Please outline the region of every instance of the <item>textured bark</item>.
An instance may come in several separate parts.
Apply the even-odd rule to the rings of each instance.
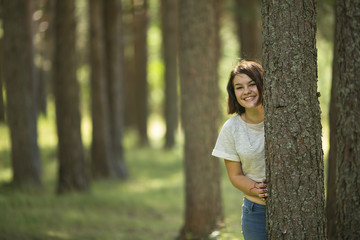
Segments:
[[[162,27],[163,53],[165,68],[165,110],[166,132],[165,140],[166,140],[165,146],[169,148],[173,147],[175,143],[175,135],[176,129],[178,125],[178,102],[177,79],[178,72],[177,65],[177,58],[178,42],[177,37],[178,15],[177,17],[178,9],[178,0],[161,0]]]
[[[338,109],[336,103],[336,95],[337,89],[336,87],[338,79],[337,55],[336,46],[336,39],[334,39],[334,52],[333,63],[332,76],[331,93],[331,97],[329,111],[330,138],[330,146],[328,156],[328,162],[327,191],[326,206],[327,228],[328,240],[336,240],[336,228],[337,230],[336,223],[336,167],[337,150],[336,125],[336,121],[338,113]]]
[[[315,1],[311,0],[295,1],[270,1],[264,0],[262,9],[264,41],[263,46],[264,86],[265,128],[266,168],[269,197],[267,201],[267,229],[268,239],[326,239],[326,229],[324,196],[323,157],[321,138],[321,127],[320,110],[317,91],[317,53],[315,41],[316,29],[316,14]]]
[[[113,157],[111,151],[111,142],[109,128],[109,113],[107,91],[107,85],[105,65],[105,53],[103,23],[103,2],[100,0],[89,0],[90,34],[90,53],[91,75],[91,100],[92,123],[93,128],[92,133],[91,155],[92,159],[92,173],[94,178],[106,178],[111,176],[110,165],[110,159]]]
[[[75,45],[75,29],[76,25],[75,18],[74,0],[57,0],[55,8],[55,36],[54,67],[54,85],[56,112],[58,139],[58,153],[59,163],[58,186],[58,192],[63,193],[73,191],[83,191],[88,189],[89,185],[86,171],[84,151],[82,142],[81,131],[81,119],[79,107],[80,103],[79,92],[79,87],[76,76],[77,65]]]
[[[33,52],[32,29],[31,25],[32,17],[31,5],[29,1],[23,0],[16,0],[12,1],[2,1],[4,38],[3,43],[3,56],[7,58],[3,62],[3,71],[7,95],[7,116],[10,129],[13,178],[13,182],[21,186],[28,185],[40,185],[40,175],[41,167],[37,137],[36,106],[35,98],[36,94],[34,71]]]
[[[135,69],[134,76],[136,95],[135,102],[136,100],[136,111],[137,115],[136,122],[141,144],[146,145],[148,144],[147,128],[148,112],[148,104],[147,106],[148,98],[147,69],[147,33],[148,25],[147,4],[147,0],[138,1],[133,0],[133,16],[134,38],[134,53]]]
[[[360,239],[360,217],[359,213],[360,205],[360,110],[360,83],[359,78],[360,70],[360,31],[359,33],[360,25],[359,15],[360,9],[360,0],[336,1],[336,36],[337,66],[338,70],[336,75],[338,82],[336,88],[336,100],[338,109],[337,126],[337,146],[336,199],[337,239]]]
[[[249,60],[261,60],[261,11],[260,2],[257,0],[250,1],[244,0],[235,0],[235,17],[237,29],[237,34],[240,45],[240,57]]]
[[[109,105],[109,125],[111,134],[110,135],[112,158],[110,162],[110,168],[114,176],[118,178],[127,178],[128,172],[126,166],[124,157],[122,140],[123,132],[123,59],[122,26],[122,11],[121,0],[108,0],[104,2],[104,18],[105,40],[106,62],[106,71],[108,88],[107,89],[108,93],[107,93]]]
[[[219,92],[218,87],[217,70],[218,64],[216,51],[217,41],[217,33],[213,27],[216,23],[215,1],[201,0],[196,1],[188,0],[181,0],[179,4],[179,53],[181,93],[181,115],[185,138],[185,174],[186,198],[185,221],[179,239],[204,239],[222,223],[223,218],[220,185],[220,175],[219,162],[210,155],[210,151],[216,142],[218,121],[220,115],[218,101]]]

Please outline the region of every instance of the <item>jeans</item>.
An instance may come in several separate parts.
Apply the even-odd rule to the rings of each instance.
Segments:
[[[248,199],[244,198],[243,206],[242,209],[243,209],[242,216],[242,232],[245,240],[266,240],[266,206],[264,205],[258,204],[248,200]]]

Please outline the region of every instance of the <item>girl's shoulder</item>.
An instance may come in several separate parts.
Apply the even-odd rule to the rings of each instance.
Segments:
[[[240,116],[240,115],[236,114],[238,115],[233,116],[227,120],[226,121],[223,126],[223,129],[233,130],[238,129],[241,124],[240,123],[242,120]]]

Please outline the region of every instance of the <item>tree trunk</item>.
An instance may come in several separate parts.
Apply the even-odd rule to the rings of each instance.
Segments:
[[[328,163],[327,190],[326,206],[327,228],[328,240],[336,240],[336,210],[336,167],[337,147],[336,128],[336,121],[338,113],[338,108],[336,104],[336,99],[338,75],[337,58],[338,60],[336,49],[336,39],[334,39],[334,47],[333,66],[332,73],[331,96],[329,110],[330,139],[330,146],[328,156]]]
[[[237,34],[241,49],[240,54],[241,58],[248,60],[261,60],[261,23],[260,4],[258,0],[249,1],[245,0],[236,0],[235,5],[235,17],[237,29]]]
[[[177,17],[178,9],[178,0],[161,0],[161,13],[163,48],[163,55],[165,66],[165,98],[164,102],[165,106],[165,117],[166,125],[165,148],[172,148],[175,143],[175,134],[178,124],[178,104],[177,75],[178,77],[177,60],[178,38],[177,31],[178,21],[177,23],[178,15]]]
[[[336,178],[336,211],[337,239],[360,239],[360,217],[359,213],[360,205],[360,123],[360,83],[359,78],[360,70],[360,52],[359,48],[360,44],[360,23],[359,19],[360,5],[360,0],[348,0],[346,1],[336,1],[336,42],[337,64],[338,71],[336,76],[338,81],[336,88],[336,100],[338,108],[337,121],[337,130],[336,134],[337,140],[337,159],[336,163],[337,167]]]
[[[105,45],[106,47],[106,68],[108,88],[109,116],[110,135],[112,158],[110,162],[110,167],[113,173],[113,175],[119,178],[127,178],[128,172],[125,164],[122,141],[123,131],[123,64],[122,19],[122,11],[121,0],[109,0],[104,2]]]
[[[4,59],[3,50],[3,38],[1,38],[0,41],[0,122],[5,122],[5,105],[3,91],[3,81],[4,83],[3,75],[4,77],[3,68],[3,57]]]
[[[3,71],[7,95],[7,114],[10,130],[12,154],[13,183],[21,186],[34,185],[41,185],[40,176],[41,167],[37,137],[36,105],[35,98],[36,94],[35,89],[34,64],[33,60],[34,54],[31,23],[32,21],[32,11],[30,2],[25,0],[15,0],[11,1],[2,1],[4,38],[3,43]]]
[[[315,1],[308,0],[287,2],[283,1],[267,1],[263,2],[262,12],[264,41],[263,46],[265,126],[266,172],[269,196],[267,203],[267,231],[268,239],[326,239],[326,224],[324,210],[324,195],[323,156],[321,138],[321,127],[320,110],[317,91],[317,53],[315,41],[316,29],[316,12]]]
[[[148,110],[147,102],[148,100],[147,68],[147,31],[148,27],[147,4],[147,0],[143,0],[139,1],[133,0],[133,15],[134,37],[134,51],[135,71],[134,82],[135,80],[136,98],[136,109],[137,117],[136,121],[140,139],[141,144],[146,145],[148,144],[147,128]]]
[[[54,85],[58,139],[58,153],[59,163],[58,186],[58,193],[63,193],[73,191],[83,191],[88,189],[89,185],[85,165],[85,158],[81,134],[81,119],[79,107],[80,103],[79,96],[79,87],[76,76],[77,65],[75,43],[76,38],[75,29],[76,25],[73,0],[57,0],[55,8],[55,34],[54,71]]]
[[[220,117],[218,102],[219,95],[217,73],[218,61],[216,52],[217,42],[217,34],[215,26],[216,22],[215,1],[201,0],[196,1],[188,0],[181,0],[179,4],[179,44],[180,48],[179,55],[181,86],[181,114],[185,137],[185,173],[186,199],[185,222],[178,239],[200,239],[207,238],[212,231],[219,227],[223,220],[222,205],[220,185],[220,170],[218,160],[211,156],[209,151],[215,143],[217,136],[217,123]]]
[[[105,54],[103,24],[103,4],[102,0],[89,0],[90,34],[90,50],[91,72],[91,93],[92,105],[91,109],[92,115],[92,127],[93,125],[91,153],[92,159],[92,173],[94,178],[106,178],[111,176],[110,167],[110,159],[113,157],[111,153],[109,125],[109,114],[107,92],[107,88],[105,64]]]

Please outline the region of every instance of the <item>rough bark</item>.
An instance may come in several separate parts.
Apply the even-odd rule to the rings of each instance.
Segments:
[[[30,185],[40,186],[40,175],[41,167],[37,137],[36,104],[35,99],[36,93],[33,56],[34,52],[32,37],[32,28],[31,24],[32,18],[32,10],[30,2],[25,0],[15,0],[13,1],[2,1],[4,38],[3,43],[3,57],[6,58],[3,62],[3,71],[7,96],[7,116],[10,129],[11,143],[11,151],[13,175],[13,183],[21,186]]]
[[[107,93],[109,105],[109,125],[111,134],[110,134],[112,158],[110,162],[110,168],[114,177],[126,179],[128,174],[125,162],[124,155],[124,151],[122,142],[123,130],[123,64],[122,21],[122,11],[121,0],[109,0],[104,2],[104,18],[105,40],[106,61],[107,89],[108,93]]]
[[[337,239],[360,239],[360,217],[359,213],[360,205],[360,110],[360,83],[359,78],[360,70],[360,31],[359,33],[360,25],[359,15],[360,9],[360,0],[336,1],[336,32],[337,72],[336,100],[338,109],[337,120],[337,130],[336,134],[337,140],[337,145],[336,200],[336,213]]]
[[[235,17],[237,29],[237,34],[240,45],[240,57],[249,60],[261,60],[261,11],[260,2],[257,0],[250,1],[244,0],[235,0]]]
[[[90,45],[91,89],[91,99],[92,127],[93,125],[92,134],[91,156],[92,162],[92,173],[94,178],[106,178],[111,176],[110,165],[110,159],[112,159],[110,132],[109,131],[109,113],[107,93],[107,79],[105,67],[105,53],[103,23],[103,2],[100,0],[89,0],[90,34]]]
[[[73,0],[57,0],[55,4],[55,36],[54,67],[54,90],[56,110],[56,114],[58,138],[58,158],[59,162],[58,185],[58,193],[62,193],[74,191],[86,191],[89,187],[88,177],[86,173],[85,158],[81,134],[81,118],[79,106],[80,104],[80,97],[79,86],[76,75],[77,65],[75,42],[76,37],[75,30],[76,25]]]
[[[201,0],[196,1],[188,0],[181,0],[179,4],[179,52],[181,95],[181,116],[185,137],[185,144],[184,155],[186,199],[185,222],[178,239],[204,239],[222,223],[223,218],[220,185],[220,173],[219,162],[210,155],[210,151],[216,142],[218,121],[220,115],[218,101],[219,92],[218,88],[217,69],[218,65],[216,53],[217,39],[217,33],[213,27],[216,23],[215,1]]]
[[[315,1],[311,0],[295,1],[270,1],[264,0],[262,9],[263,29],[264,38],[263,47],[265,127],[266,169],[269,197],[267,201],[267,229],[268,239],[326,239],[325,202],[324,196],[323,157],[321,138],[321,127],[320,110],[317,91],[317,52],[315,40],[316,32],[316,12]]]
[[[327,184],[326,212],[327,222],[327,232],[329,240],[336,240],[336,210],[336,166],[337,150],[336,125],[336,121],[338,113],[336,102],[336,89],[338,74],[337,60],[336,43],[336,39],[334,39],[334,51],[333,64],[332,75],[331,92],[331,96],[329,110],[330,139],[329,140],[330,146],[328,155]]]
[[[163,49],[163,54],[165,69],[165,120],[166,124],[165,147],[168,148],[172,148],[175,143],[175,134],[178,124],[178,102],[177,77],[178,73],[177,64],[178,37],[177,32],[178,20],[177,11],[178,0],[161,0],[162,29]]]
[[[148,95],[147,72],[147,33],[148,25],[147,4],[147,0],[137,1],[133,0],[133,11],[134,43],[134,53],[135,69],[134,76],[136,95],[135,102],[136,100],[136,111],[137,115],[136,122],[141,144],[146,146],[148,143],[147,129],[148,111]]]

